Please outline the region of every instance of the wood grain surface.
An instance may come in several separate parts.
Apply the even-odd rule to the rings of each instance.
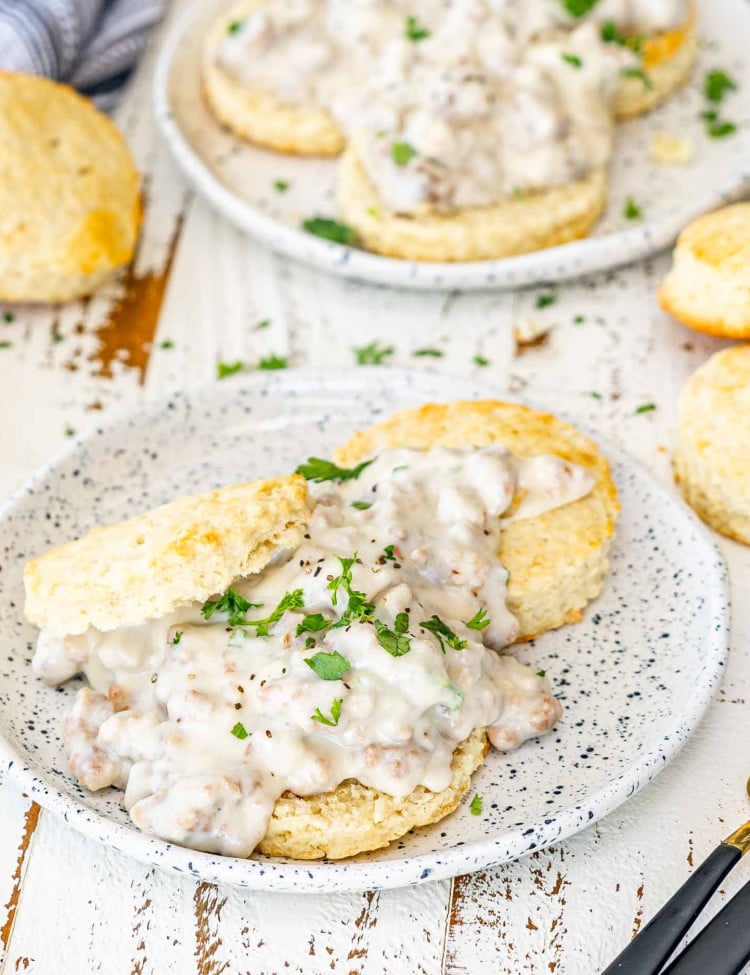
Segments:
[[[686,378],[722,342],[687,332],[658,309],[654,291],[669,262],[665,258],[554,289],[555,302],[537,310],[538,289],[521,293],[427,294],[392,291],[329,278],[276,257],[238,234],[189,192],[156,135],[149,98],[157,33],[117,115],[145,178],[146,219],[135,265],[91,300],[54,308],[8,308],[12,321],[0,320],[0,383],[4,407],[0,413],[0,496],[5,497],[69,437],[112,413],[172,390],[215,381],[217,362],[242,360],[249,370],[270,353],[286,357],[290,365],[354,369],[354,349],[373,341],[394,348],[386,363],[446,374],[476,377],[574,417],[633,453],[665,484],[671,484],[670,449],[674,439],[677,395]],[[653,785],[606,819],[571,840],[495,870],[404,890],[318,896],[239,891],[168,875],[89,841],[6,784],[0,791],[0,973],[151,975],[414,973],[458,975],[588,975],[600,970],[723,836],[750,815],[743,787],[750,769],[747,752],[750,682],[750,550],[721,539],[732,575],[734,594],[734,651],[721,694],[696,734]],[[739,868],[714,900],[712,912],[750,875],[750,864]],[[443,352],[440,358],[413,355],[425,346]],[[655,403],[655,411],[635,413],[643,403]],[[185,3],[176,2],[168,17],[178,16]]]

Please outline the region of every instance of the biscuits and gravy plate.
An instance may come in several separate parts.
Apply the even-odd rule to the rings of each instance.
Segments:
[[[643,109],[654,93],[665,99],[650,113],[617,125],[609,177],[605,174],[609,136],[597,133],[595,100],[585,86],[571,101],[592,106],[588,121],[582,108],[571,114],[570,144],[553,145],[534,157],[520,150],[505,163],[506,194],[496,206],[478,205],[487,198],[481,180],[494,180],[486,149],[469,150],[469,168],[476,170],[475,187],[445,175],[446,165],[426,161],[428,176],[424,187],[412,141],[383,139],[396,164],[376,144],[383,134],[377,130],[369,141],[357,131],[338,164],[336,159],[288,154],[260,148],[236,136],[246,132],[242,113],[259,126],[256,141],[285,146],[288,152],[312,151],[334,153],[342,149],[341,137],[324,114],[285,117],[283,104],[251,87],[244,91],[206,59],[218,27],[233,46],[242,43],[244,20],[224,3],[207,0],[176,24],[164,42],[155,78],[156,116],[173,154],[195,187],[235,225],[279,252],[342,276],[407,287],[452,288],[508,287],[558,280],[632,261],[669,244],[690,218],[739,194],[750,182],[746,100],[729,87],[720,113],[737,127],[730,136],[710,137],[720,126],[706,120],[705,78],[709,71],[723,71],[742,92],[750,82],[750,72],[744,63],[737,23],[750,23],[750,14],[739,0],[697,5],[698,60],[687,86],[679,87],[696,49],[692,26],[672,55],[674,78],[663,81],[654,66],[647,82],[638,82],[639,67],[623,62],[628,84],[616,97],[616,115],[625,116]],[[578,83],[597,58],[588,54],[593,37],[573,38],[560,49],[535,51],[528,72],[538,68],[557,77],[561,64],[568,73],[559,84]],[[559,174],[564,163],[572,167],[567,180],[539,193],[514,184],[548,168]],[[446,195],[458,209],[432,211],[417,199]],[[604,44],[606,57],[635,57],[618,44]],[[581,144],[588,145],[589,173],[574,161]],[[362,152],[369,160],[380,190],[364,172]],[[666,51],[673,35],[654,35]],[[345,245],[354,234],[367,248]],[[432,91],[428,64],[422,84]],[[224,125],[207,106],[206,92]],[[300,142],[287,138],[296,125]],[[431,40],[410,45],[424,51]],[[509,143],[526,137],[521,128]],[[241,63],[231,51],[227,63]],[[260,5],[244,0],[250,12]],[[497,253],[511,256],[477,260]]]
[[[267,889],[332,890],[395,886],[444,877],[511,859],[578,831],[626,800],[663,768],[697,724],[719,683],[727,653],[727,592],[723,561],[698,520],[627,456],[603,444],[622,507],[605,571],[615,507],[606,460],[572,427],[518,405],[440,406],[449,390],[451,400],[497,400],[494,392],[471,383],[414,373],[362,369],[350,377],[293,372],[181,394],[118,420],[68,449],[37,474],[5,509],[0,524],[6,558],[0,586],[5,654],[0,676],[2,770],[39,801],[81,831],[140,859],[205,879]],[[560,450],[574,468],[571,492],[557,510],[531,508],[529,520],[515,507],[508,508],[504,562],[511,570],[507,601],[519,622],[497,634],[494,625],[509,621],[492,607],[496,645],[560,625],[535,640],[511,646],[507,667],[523,676],[525,700],[532,703],[514,726],[499,721],[486,757],[484,739],[469,738],[457,777],[448,782],[439,761],[431,770],[446,802],[410,820],[381,793],[353,797],[373,823],[386,823],[371,845],[394,839],[387,847],[347,859],[310,861],[255,852],[249,859],[191,849],[135,829],[118,788],[89,792],[67,771],[70,746],[62,741],[65,719],[78,693],[81,704],[71,722],[80,730],[97,710],[122,711],[117,695],[131,693],[126,678],[106,700],[89,691],[49,640],[35,668],[60,687],[46,686],[30,666],[38,633],[23,617],[23,565],[52,547],[172,500],[157,519],[137,519],[138,537],[93,533],[69,564],[64,547],[29,564],[26,613],[53,635],[84,633],[89,623],[108,629],[170,612],[172,606],[224,591],[239,564],[245,573],[265,566],[272,547],[295,545],[310,510],[301,479],[287,476],[309,456],[327,457],[352,470],[385,446],[423,448],[436,443],[484,443],[491,456],[475,458],[480,484],[497,461],[491,450],[493,428],[512,438],[520,417],[531,439],[521,454]],[[495,655],[471,642],[482,635],[486,614],[470,629],[440,623],[454,618],[442,603],[426,632],[408,624],[399,605],[385,619],[380,661],[385,667],[409,664],[408,683],[418,686],[420,654],[469,665],[468,651]],[[355,817],[347,796],[329,810],[286,798],[281,820],[326,826],[320,849],[294,847],[295,830],[270,831],[265,848],[301,856],[347,856]],[[333,675],[318,680],[309,664],[303,699],[324,735],[346,725],[348,704]],[[200,532],[195,516],[206,508],[173,498],[270,477],[264,487],[212,495],[224,517],[210,526],[225,536],[217,563],[213,531]],[[89,750],[85,735],[74,744],[75,770],[93,789],[120,780]],[[175,839],[174,821],[148,799],[153,766],[140,776],[140,826]],[[238,724],[215,731],[222,750],[239,748],[254,731],[249,713],[232,697]],[[195,619],[167,620],[175,657],[196,654]],[[438,696],[449,717],[460,703],[460,669],[445,682],[430,664]],[[220,830],[225,843],[186,840],[213,850],[246,852],[258,842],[257,821],[250,839]],[[359,499],[356,481],[346,481],[347,499],[365,526],[370,502]],[[241,633],[230,654],[256,653],[259,633]],[[304,635],[316,641],[327,624],[310,613]],[[557,569],[542,581],[534,557],[551,544],[543,561]],[[170,687],[189,691],[189,676],[172,674]],[[388,421],[390,414],[427,403],[438,404]],[[363,649],[339,644],[337,649],[354,661]],[[526,528],[538,519],[546,528],[531,541]],[[448,521],[463,506],[449,491]],[[244,616],[257,618],[266,612],[239,604]],[[549,539],[558,516],[564,542]],[[599,473],[578,480],[577,465]],[[382,564],[388,572],[394,563],[385,547]],[[400,836],[410,824],[435,823]],[[474,605],[463,606],[456,619],[468,618]],[[299,651],[317,656],[331,644]],[[186,532],[168,543],[176,523]],[[278,714],[295,705],[278,698]],[[243,546],[256,554],[242,564]],[[132,640],[116,651],[132,655]],[[201,763],[194,748],[185,761]]]

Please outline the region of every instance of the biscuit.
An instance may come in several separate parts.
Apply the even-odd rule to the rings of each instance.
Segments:
[[[30,622],[56,635],[74,635],[84,633],[89,625],[105,632],[162,617],[192,601],[203,602],[213,594],[225,591],[235,578],[261,571],[277,549],[296,546],[300,541],[312,509],[305,479],[297,475],[230,486],[198,496],[181,498],[121,524],[99,527],[80,539],[58,547],[27,563],[23,572],[26,591],[25,613]]]
[[[133,255],[141,215],[138,174],[121,132],[91,102],[68,87],[40,77],[0,71],[0,301],[39,302],[63,301],[90,294],[116,269],[127,263]]]
[[[450,446],[501,444],[522,457],[550,453],[591,470],[597,481],[590,495],[534,518],[513,522],[502,531],[499,558],[509,571],[508,605],[519,621],[522,641],[582,617],[582,608],[599,594],[608,564],[608,553],[619,507],[608,463],[595,444],[571,425],[551,415],[520,405],[491,400],[430,405],[404,411],[355,435],[334,455],[337,463],[349,467],[383,449],[404,446],[426,449],[433,445]]]
[[[337,176],[337,198],[341,219],[354,230],[365,248],[387,256],[411,260],[446,262],[488,260],[540,250],[580,238],[586,235],[603,210],[606,202],[606,176],[604,168],[598,166],[580,181],[519,197],[509,198],[493,205],[443,213],[427,207],[413,215],[398,214],[384,207],[377,191],[364,169],[355,143],[350,143],[340,160]]]
[[[436,793],[419,786],[404,798],[395,797],[362,785],[355,780],[347,780],[330,792],[310,797],[299,797],[287,792],[277,801],[265,835],[258,848],[264,854],[302,859],[338,859],[381,848],[415,828],[432,824],[455,810],[470,786],[472,774],[482,763],[489,747],[484,730],[478,729],[456,748],[451,765],[452,779],[447,789]]]
[[[720,533],[750,545],[750,345],[739,345],[724,350],[714,355],[690,377],[680,397],[678,445],[675,454],[675,477],[687,502],[705,522]]]
[[[213,25],[205,40],[202,61],[203,89],[208,104],[215,117],[237,137],[280,152],[301,155],[333,156],[341,152],[345,142],[343,134],[327,111],[316,106],[297,105],[285,102],[272,93],[243,86],[217,62],[217,52],[231,24],[245,18],[269,0],[240,0]]]
[[[699,331],[730,338],[750,338],[750,203],[738,203],[698,218],[681,232],[674,253],[672,267],[659,290],[659,300],[663,308],[684,324]]]
[[[646,37],[643,48],[643,69],[646,77],[622,75],[615,95],[614,106],[615,116],[622,120],[642,114],[666,99],[689,78],[696,59],[698,48],[695,11],[693,8],[682,27]]]

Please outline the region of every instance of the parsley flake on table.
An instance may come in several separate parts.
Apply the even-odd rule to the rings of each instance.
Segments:
[[[628,66],[621,69],[621,74],[623,77],[637,79],[641,81],[644,87],[648,90],[653,90],[653,83],[651,78],[642,66]]]
[[[423,621],[419,624],[422,628],[427,630],[435,636],[439,643],[441,651],[445,653],[445,644],[456,650],[462,650],[466,647],[467,641],[460,638],[435,614],[429,620]]]
[[[737,84],[723,70],[715,69],[707,73],[704,80],[704,93],[706,98],[710,101],[718,103],[722,101],[726,93],[730,91],[737,90]]]
[[[331,710],[330,717],[325,717],[318,707],[312,716],[312,720],[324,725],[331,727],[336,727],[339,721],[343,699],[334,699],[331,705]]]
[[[399,166],[406,166],[417,154],[416,149],[410,144],[403,141],[396,141],[391,144],[391,157],[395,164]]]
[[[174,348],[174,342],[168,339],[164,340],[160,343],[160,349],[167,350]]]
[[[228,377],[240,372],[244,368],[244,364],[240,359],[233,363],[217,362],[217,378],[220,380]]]
[[[66,437],[71,437],[75,436],[76,431],[73,427],[68,425],[67,427],[66,425],[64,432]]]
[[[642,218],[642,210],[635,202],[632,196],[629,196],[624,204],[623,213],[625,219],[632,220],[637,220]]]
[[[552,293],[545,294],[541,294],[537,296],[535,304],[537,309],[541,309],[553,305],[557,299],[557,295]]]
[[[484,357],[480,355],[476,355],[473,359],[474,364],[478,366],[483,367],[487,366],[490,364],[489,360]]]
[[[573,317],[573,323],[577,325],[580,324],[584,323],[585,319],[585,316],[579,314]]]
[[[248,733],[244,726],[241,722],[237,722],[231,730],[231,734],[238,739],[243,740],[248,737]]]
[[[364,461],[352,468],[344,468],[337,466],[334,462],[316,457],[309,457],[306,463],[299,465],[295,472],[309,480],[315,482],[333,481],[342,482],[358,478],[364,469],[374,462],[374,458]]]
[[[337,652],[328,653],[319,652],[310,657],[305,658],[305,662],[315,673],[320,678],[327,681],[334,680],[341,680],[347,672],[351,669],[351,665],[347,659]]]
[[[635,411],[636,414],[642,414],[654,411],[657,409],[656,404],[652,403],[646,403],[637,407]]]
[[[374,341],[363,347],[356,347],[353,349],[357,365],[382,365],[384,361],[394,355],[395,351],[394,346],[382,346],[376,341]]]
[[[465,622],[465,625],[469,628],[474,630],[481,631],[487,628],[491,621],[487,614],[485,609],[481,608],[471,619]]]
[[[270,355],[269,356],[261,358],[258,363],[258,368],[262,370],[276,370],[288,368],[288,358],[284,356]]]
[[[271,326],[271,319],[263,319],[256,323],[254,327],[255,330],[263,330]]]
[[[393,630],[379,620],[375,619],[374,624],[378,643],[391,655],[395,657],[403,656],[411,650],[411,638],[407,634],[409,619],[407,613],[398,613],[395,619]]]
[[[13,343],[7,340],[3,340],[1,341],[0,342],[0,349],[4,349],[11,348]]]
[[[430,32],[420,24],[414,15],[407,15],[405,22],[405,37],[410,40],[416,42],[426,39],[430,36]]]
[[[579,18],[591,11],[599,0],[562,0],[562,4],[566,11],[574,18]]]
[[[476,816],[480,816],[482,813],[483,802],[482,798],[479,794],[475,794],[470,804],[470,811],[472,815]]]
[[[276,179],[273,184],[274,188],[277,192],[282,193],[286,192],[289,188],[290,184],[288,181],[284,180]]]
[[[427,357],[438,358],[443,357],[444,353],[441,349],[427,347],[414,350],[411,353],[413,357]]]
[[[356,239],[356,233],[352,228],[334,219],[317,216],[303,221],[302,225],[304,230],[311,234],[343,245],[350,246],[354,244]]]
[[[583,66],[583,62],[581,58],[577,55],[571,53],[567,53],[563,52],[561,55],[562,60],[568,64],[578,69],[579,69]]]
[[[596,391],[592,391],[588,394],[593,398],[599,400],[603,400],[602,394]]]

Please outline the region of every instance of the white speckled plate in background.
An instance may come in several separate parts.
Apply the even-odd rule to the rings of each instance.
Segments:
[[[208,25],[227,5],[227,0],[205,0],[174,25],[163,46],[155,76],[155,109],[160,128],[179,165],[199,192],[233,224],[276,251],[329,272],[360,280],[412,288],[443,289],[505,288],[561,280],[634,261],[670,245],[684,225],[696,216],[750,190],[750,59],[746,57],[750,25],[750,3],[744,0],[698,0],[701,53],[691,83],[649,115],[620,125],[611,179],[609,207],[590,238],[526,255],[492,261],[440,264],[392,259],[325,241],[301,231],[301,220],[314,215],[335,216],[334,185],[335,161],[296,158],[256,148],[234,138],[215,121],[203,99],[200,80],[200,49]],[[739,125],[736,134],[723,139],[709,139],[701,113],[706,107],[701,89],[707,69],[724,68],[737,82],[739,91],[726,97],[721,113]],[[665,166],[649,161],[648,148],[652,135],[659,130],[691,140],[694,148],[694,160],[687,166]],[[623,210],[631,195],[643,212],[642,221],[625,220]],[[286,193],[273,190],[276,179],[290,183]]]
[[[410,834],[387,849],[340,863],[225,858],[181,848],[137,832],[120,806],[121,793],[111,789],[96,795],[82,791],[68,774],[60,736],[62,719],[80,682],[53,689],[43,686],[28,667],[36,630],[22,620],[22,567],[26,558],[108,521],[122,519],[181,494],[204,491],[226,483],[287,472],[310,454],[327,455],[357,429],[398,408],[438,400],[493,396],[496,392],[464,380],[384,369],[360,369],[345,376],[310,371],[259,375],[244,383],[232,380],[153,404],[75,443],[34,477],[0,515],[0,634],[0,768],[38,801],[82,832],[145,861],[195,877],[253,888],[326,891],[398,886],[467,872],[514,858],[564,838],[611,811],[646,784],[674,756],[702,716],[720,682],[728,650],[726,577],[721,556],[697,519],[631,459],[605,444],[621,494],[622,514],[604,593],[587,611],[584,622],[549,634],[518,650],[520,658],[545,668],[565,706],[565,716],[556,731],[507,755],[491,750],[472,790],[456,812],[435,826]],[[468,804],[475,791],[484,797],[483,815],[471,815]]]

